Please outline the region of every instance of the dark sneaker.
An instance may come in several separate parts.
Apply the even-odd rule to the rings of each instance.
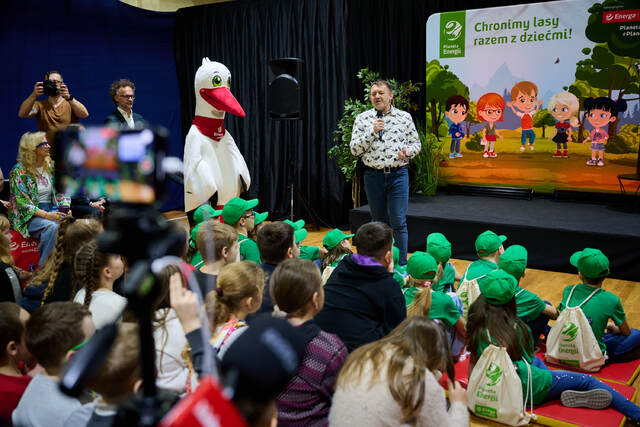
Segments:
[[[587,391],[579,391],[567,390],[561,393],[561,398],[560,398],[562,405],[569,407],[581,407],[593,409],[603,409],[609,407],[612,401],[612,396],[610,392],[604,389],[595,389]]]

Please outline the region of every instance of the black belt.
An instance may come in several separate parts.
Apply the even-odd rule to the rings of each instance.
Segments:
[[[365,165],[365,170],[368,170],[376,172],[381,172],[385,174],[389,174],[397,171],[401,169],[406,168],[406,165],[394,167],[386,167],[378,169],[370,167]]]

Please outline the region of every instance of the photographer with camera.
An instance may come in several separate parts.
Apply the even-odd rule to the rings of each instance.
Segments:
[[[22,118],[29,118],[36,117],[39,130],[45,132],[48,141],[52,141],[56,131],[62,130],[67,127],[70,123],[77,123],[79,118],[86,118],[89,114],[85,106],[71,95],[68,88],[64,83],[62,75],[56,71],[48,71],[44,76],[44,81],[35,83],[33,91],[22,103],[18,112],[18,116]],[[36,100],[41,95],[49,96],[46,100]]]

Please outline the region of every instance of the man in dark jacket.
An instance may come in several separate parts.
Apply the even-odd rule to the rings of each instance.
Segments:
[[[344,258],[333,272],[324,287],[325,299],[324,308],[314,319],[323,331],[336,334],[351,351],[360,346],[377,340],[385,336],[406,318],[406,309],[403,294],[392,274],[394,268],[392,252],[393,232],[389,226],[380,222],[371,222],[360,227],[353,240],[358,252]]]
[[[110,93],[112,100],[116,106],[116,110],[105,118],[104,125],[119,125],[126,128],[133,128],[145,122],[142,115],[133,112],[132,108],[135,97],[135,87],[134,83],[126,79],[121,79],[112,83],[110,89]]]

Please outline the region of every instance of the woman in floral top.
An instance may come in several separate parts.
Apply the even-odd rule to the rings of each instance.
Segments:
[[[51,212],[52,208],[59,204],[60,198],[56,198],[52,173],[53,169],[53,163],[49,155],[50,147],[44,132],[27,132],[21,137],[18,155],[18,162],[12,169],[9,179],[11,196],[9,210],[9,217],[13,228],[26,238],[34,237],[39,239],[40,267],[54,247],[59,221],[66,215],[61,212]]]

